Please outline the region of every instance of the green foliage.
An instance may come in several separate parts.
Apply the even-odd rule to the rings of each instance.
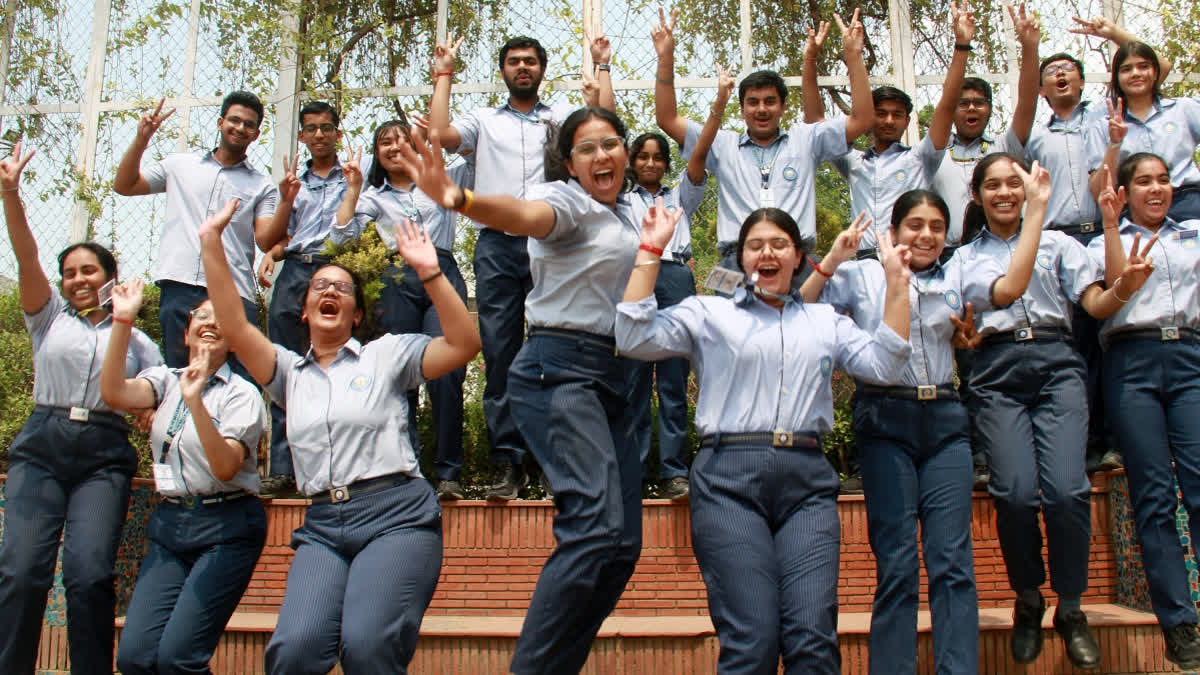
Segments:
[[[383,274],[391,263],[392,253],[382,241],[377,231],[375,222],[370,222],[359,239],[343,245],[336,245],[329,241],[323,253],[330,256],[335,262],[348,268],[356,274],[362,284],[366,304],[364,311],[365,317],[372,317],[374,307],[380,296],[384,281]]]

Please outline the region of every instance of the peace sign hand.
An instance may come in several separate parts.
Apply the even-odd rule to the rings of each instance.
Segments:
[[[1154,235],[1145,246],[1139,252],[1140,233],[1135,233],[1133,241],[1124,268],[1114,285],[1114,293],[1118,292],[1116,286],[1121,285],[1120,292],[1126,294],[1126,301],[1144,285],[1148,277],[1155,269],[1149,253],[1158,240],[1158,234]]]
[[[967,0],[963,0],[961,6],[952,0],[951,5],[951,20],[954,37],[956,44],[968,44],[972,41],[976,31],[976,20],[975,16],[968,8]]]
[[[364,181],[364,177],[361,168],[361,162],[363,149],[360,147],[356,150],[352,148],[348,150],[347,160],[342,163],[342,171],[348,188],[357,191],[361,191]]]
[[[805,59],[815,59],[820,51],[827,37],[829,30],[831,24],[827,21],[821,21],[815,30],[811,25],[806,28],[807,36],[803,55]]]
[[[581,71],[582,87],[582,92],[585,105],[591,107],[599,106],[599,97],[600,93],[597,79],[598,75],[598,69],[593,67],[593,74],[589,75],[586,70]]]
[[[723,110],[727,105],[731,97],[732,91],[736,82],[732,75],[731,67],[718,66],[718,84],[717,95],[714,103],[714,107]]]
[[[1108,111],[1108,123],[1110,144],[1118,144],[1122,143],[1128,131],[1128,126],[1124,119],[1124,104],[1123,99],[1118,98],[1116,102],[1115,107],[1111,99],[1106,99]]]
[[[1115,227],[1119,225],[1121,214],[1127,200],[1124,185],[1115,190],[1111,178],[1111,172],[1107,164],[1101,166],[1103,188],[1098,196],[1097,201],[1102,213],[1102,220],[1104,227]]]
[[[187,366],[179,376],[181,398],[186,402],[194,403],[199,401],[206,385],[211,361],[212,345],[205,343],[200,343],[196,349],[196,353],[190,360]]]
[[[607,64],[611,61],[612,48],[611,43],[604,33],[600,25],[598,24],[590,30],[585,24],[584,29],[584,35],[594,64]]]
[[[1072,16],[1073,20],[1080,26],[1069,29],[1070,33],[1100,37],[1106,39],[1113,39],[1116,35],[1117,24],[1107,17],[1101,16],[1090,19],[1084,19],[1077,16]]]
[[[1018,40],[1024,48],[1036,48],[1039,42],[1041,33],[1040,22],[1034,13],[1027,13],[1025,4],[1023,1],[1019,6],[1019,11],[1014,11],[1013,6],[1008,4],[1007,9],[1014,26]]]
[[[849,25],[845,24],[839,14],[834,14],[835,21],[843,38],[843,51],[845,55],[860,53],[865,45],[865,30],[860,18],[860,8],[855,8]]]
[[[897,284],[907,285],[911,275],[910,267],[911,251],[906,244],[893,245],[890,228],[878,232],[879,259],[884,268],[886,280],[889,285]]]
[[[285,173],[279,184],[280,195],[282,200],[289,203],[293,202],[298,195],[302,186],[301,182],[298,178],[298,154],[292,157],[289,164],[289,156],[285,154],[283,160],[285,169]]]
[[[1044,206],[1048,202],[1051,190],[1051,181],[1049,171],[1035,161],[1027,173],[1019,164],[1013,162],[1013,168],[1022,180],[1028,203],[1039,203]]]
[[[673,54],[675,45],[673,33],[676,26],[678,14],[678,8],[672,8],[669,23],[661,5],[658,9],[659,17],[659,24],[653,27],[651,31],[651,37],[657,55],[660,59]]]
[[[153,113],[145,113],[140,117],[137,132],[137,136],[143,143],[147,143],[163,122],[175,112],[176,108],[171,109],[165,113],[161,113],[165,102],[165,98],[159,100],[159,102]]]
[[[457,54],[459,48],[465,39],[465,37],[459,37],[456,42],[453,32],[447,35],[447,42],[443,44],[439,44],[435,46],[433,62],[434,74],[454,71]]]
[[[13,147],[11,156],[0,161],[0,186],[4,191],[15,192],[19,187],[21,175],[23,170],[35,153],[33,149],[23,156],[21,155],[22,142],[17,142]]]
[[[842,263],[855,257],[864,234],[873,223],[873,219],[868,217],[864,209],[846,229],[839,233],[829,252],[821,263],[828,273],[832,273]]]

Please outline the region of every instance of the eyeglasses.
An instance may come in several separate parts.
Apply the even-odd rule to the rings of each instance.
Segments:
[[[329,123],[315,124],[306,124],[301,127],[303,132],[311,134],[316,133],[318,130],[323,133],[328,134],[334,133],[338,128],[334,125]]]
[[[990,106],[990,102],[984,98],[966,98],[958,100],[957,104],[957,108],[961,110],[967,110],[973,108],[984,109]]]
[[[1076,72],[1077,68],[1074,62],[1069,62],[1057,63],[1049,65],[1043,70],[1043,76],[1053,76],[1061,72],[1065,74]]]
[[[311,279],[309,286],[311,290],[318,293],[323,292],[332,285],[339,294],[348,296],[353,294],[355,287],[354,283],[349,281],[335,281],[321,277],[316,277]]]
[[[782,237],[778,237],[769,240],[753,239],[747,240],[744,244],[744,249],[753,252],[761,252],[765,247],[769,246],[771,250],[778,253],[785,252],[795,245],[789,238]]]
[[[189,316],[193,319],[199,321],[207,321],[213,318],[214,314],[210,309],[204,308],[198,308],[190,311]]]
[[[624,139],[618,136],[610,136],[597,141],[584,141],[577,144],[571,149],[571,156],[574,158],[591,158],[595,156],[598,150],[603,150],[606,155],[612,155],[616,150],[624,145]]]

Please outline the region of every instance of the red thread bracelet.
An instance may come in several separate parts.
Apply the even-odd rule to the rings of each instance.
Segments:
[[[825,272],[821,267],[819,263],[814,262],[811,258],[806,258],[813,269],[814,270],[823,276],[827,278],[831,278],[835,275]]]
[[[134,321],[130,319],[127,319],[113,315],[111,317],[113,322],[122,323],[133,327]]]
[[[453,71],[444,71],[440,72],[435,72],[434,77],[435,81],[438,77],[444,76],[448,76],[453,77],[454,73]]]
[[[643,243],[639,245],[639,250],[643,250],[652,253],[661,257],[665,251],[661,248],[655,247],[649,244]]]

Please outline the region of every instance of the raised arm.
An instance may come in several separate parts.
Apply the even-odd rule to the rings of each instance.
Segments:
[[[1038,47],[1040,39],[1040,23],[1036,15],[1027,12],[1023,1],[1016,12],[1009,4],[1008,9],[1016,30],[1016,34],[1022,50],[1020,71],[1018,81],[1018,96],[1011,123],[1011,127],[1022,145],[1027,145],[1032,128],[1040,86],[1040,66],[1038,56]]]
[[[100,391],[102,399],[114,410],[129,410],[154,407],[156,403],[154,390],[146,379],[125,377],[125,365],[134,322],[142,305],[144,282],[136,278],[128,282],[115,286],[112,293],[112,328],[100,375]]]
[[[213,420],[203,401],[202,396],[210,374],[211,360],[211,346],[202,343],[197,349],[197,353],[181,374],[179,382],[181,397],[189,410],[198,436],[213,474],[219,480],[228,481],[235,477],[242,466],[249,450],[239,439],[223,437]]]
[[[448,34],[447,43],[436,45],[433,63],[434,91],[431,98],[428,122],[430,132],[438,131],[447,150],[453,151],[457,150],[461,142],[458,131],[450,124],[449,107],[450,94],[458,49],[465,38],[460,37],[456,42],[452,34]]]
[[[364,179],[361,169],[362,148],[356,151],[350,148],[346,162],[342,162],[342,170],[346,185],[346,190],[342,201],[339,206],[335,216],[335,225],[339,228],[345,228],[354,219],[357,205],[363,187]]]
[[[270,252],[286,237],[291,218],[294,201],[301,190],[301,183],[298,177],[298,163],[299,153],[289,160],[288,155],[284,155],[283,162],[285,169],[285,174],[279,184],[279,199],[274,214],[267,224],[260,236],[256,234],[260,244],[265,244],[264,252]]]
[[[642,220],[640,238],[641,243],[636,255],[634,268],[628,280],[623,298],[623,302],[637,302],[653,294],[661,262],[661,252],[669,243],[682,213],[681,209],[666,209],[662,197],[658,197],[654,205],[647,211]]]
[[[851,101],[851,111],[846,123],[846,139],[849,144],[872,128],[874,117],[874,104],[868,74],[862,53],[865,42],[865,30],[860,18],[860,9],[856,8],[849,25],[844,24],[839,14],[834,15],[835,21],[842,35],[843,41],[844,60],[847,66],[850,83]]]
[[[1109,18],[1104,16],[1086,19],[1076,16],[1072,18],[1079,26],[1068,31],[1076,34],[1096,36],[1110,41],[1118,47],[1130,42],[1146,42]],[[1157,56],[1159,74],[1158,83],[1162,85],[1173,66],[1173,62],[1165,56],[1165,50],[1154,50]]]
[[[544,237],[552,231],[556,220],[555,213],[548,203],[541,201],[523,200],[507,195],[476,196],[471,190],[461,188],[448,177],[442,157],[439,135],[436,131],[430,131],[432,147],[413,134],[414,149],[405,144],[400,144],[403,165],[408,174],[424,193],[444,208],[457,211],[476,221],[511,234],[527,236]]]
[[[659,127],[678,144],[683,145],[687,128],[687,120],[678,112],[674,82],[674,52],[675,42],[673,32],[677,23],[678,8],[672,9],[669,24],[663,9],[660,5],[659,10],[660,23],[652,28],[651,37],[657,56],[657,62],[655,92],[655,107],[656,121]]]
[[[824,103],[819,91],[817,58],[827,36],[830,25],[828,21],[821,21],[816,29],[809,25],[806,30],[807,37],[804,49],[802,67],[802,101],[804,122],[810,124],[823,121],[825,117]]]
[[[1110,175],[1109,165],[1105,164],[1095,174],[1104,185],[1097,199],[1102,215],[1105,256],[1105,284],[1110,288],[1114,286],[1120,273],[1128,262],[1122,246],[1119,232],[1121,215],[1126,203],[1126,193],[1124,185],[1114,190]]]
[[[155,110],[141,116],[135,138],[121,159],[113,185],[114,191],[121,195],[128,196],[145,195],[150,193],[150,186],[140,172],[142,157],[153,135],[165,120],[175,112],[175,107],[163,114],[165,99],[161,99]]]
[[[615,112],[615,99],[610,72],[612,51],[611,43],[602,30],[600,25],[597,25],[590,31],[585,24],[584,29],[585,37],[596,72],[596,83],[598,87],[598,97],[596,105]]]
[[[1004,307],[1019,299],[1027,289],[1032,273],[1043,227],[1051,186],[1049,172],[1035,161],[1028,173],[1017,164],[1012,165],[1023,181],[1026,198],[1025,213],[1017,245],[1013,252],[1008,270],[992,287],[992,301],[994,306]]]
[[[276,353],[273,345],[261,331],[247,320],[243,306],[228,265],[221,238],[223,232],[233,215],[239,203],[235,198],[203,222],[198,231],[205,274],[208,284],[209,297],[213,305],[217,321],[230,344],[230,350],[235,352],[256,382],[264,386],[273,378],[276,364]]]
[[[867,212],[863,211],[846,229],[839,233],[829,252],[814,269],[816,273],[810,274],[801,287],[801,295],[805,302],[812,303],[818,302],[821,294],[828,280],[832,278],[838,268],[842,263],[855,258],[863,235],[874,221],[867,217]]]
[[[911,252],[907,245],[892,245],[891,229],[878,232],[879,254],[885,273],[886,285],[883,318],[883,322],[903,339],[908,340],[910,335],[910,312],[909,285],[911,274],[910,268]]]
[[[37,244],[28,223],[20,193],[20,178],[23,170],[35,153],[31,149],[25,156],[21,155],[22,145],[19,141],[13,148],[12,155],[0,162],[0,196],[2,194],[7,231],[18,264],[18,281],[22,310],[29,315],[44,308],[53,292],[39,260]]]
[[[724,112],[727,106],[735,82],[729,68],[719,67],[718,72],[718,88],[717,95],[708,117],[701,131],[687,163],[687,174],[686,179],[691,181],[693,185],[699,185],[706,177],[706,158],[722,122]]]
[[[1139,249],[1141,233],[1134,234],[1130,252],[1125,263],[1118,273],[1113,284],[1103,291],[1097,283],[1090,286],[1080,299],[1080,305],[1092,316],[1097,319],[1105,319],[1115,313],[1133,298],[1133,294],[1141,288],[1154,269],[1148,254],[1159,238],[1156,233],[1143,248]],[[1106,233],[1105,242],[1106,249],[1113,245]],[[1116,238],[1115,248],[1121,250],[1119,234]]]
[[[954,113],[965,76],[969,51],[957,49],[957,45],[970,45],[976,30],[974,14],[967,8],[967,0],[963,0],[961,7],[952,1],[952,26],[955,45],[951,62],[944,82],[942,95],[935,107],[928,131],[931,142],[936,149],[940,150],[948,146]]]

